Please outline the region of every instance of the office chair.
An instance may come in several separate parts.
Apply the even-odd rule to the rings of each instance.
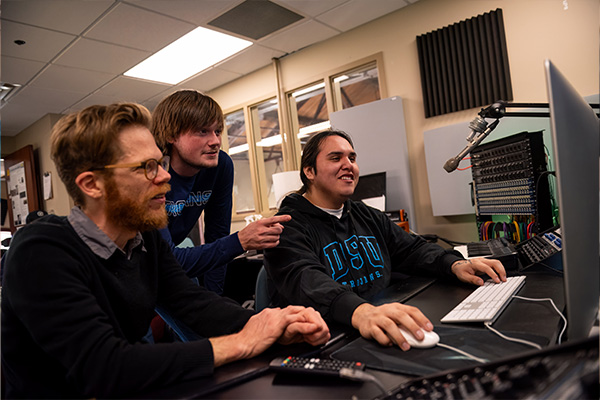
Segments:
[[[267,286],[267,274],[266,270],[264,266],[262,266],[259,271],[256,282],[255,291],[255,311],[259,312],[266,308],[268,308],[270,303],[270,297]]]

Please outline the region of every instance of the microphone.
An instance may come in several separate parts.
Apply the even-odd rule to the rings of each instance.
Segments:
[[[461,160],[477,146],[477,144],[471,144],[467,146],[455,157],[451,158],[447,160],[443,167],[448,173],[452,172],[457,169],[458,166]]]
[[[448,173],[453,172],[458,166],[462,159],[479,145],[499,123],[499,119],[496,120],[488,126],[487,122],[482,116],[477,116],[469,125],[471,132],[467,138],[470,143],[456,156],[447,160],[443,167]]]

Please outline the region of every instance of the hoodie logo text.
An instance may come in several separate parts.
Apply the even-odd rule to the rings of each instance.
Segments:
[[[167,215],[171,217],[178,216],[180,215],[185,207],[202,206],[206,204],[209,200],[212,194],[212,190],[206,190],[208,191],[194,193],[190,193],[186,200],[170,201],[167,200],[165,205],[166,209]]]
[[[372,268],[384,268],[382,254],[378,242],[374,236],[361,236],[353,235],[342,243],[336,241],[329,244],[323,248],[324,255],[328,262],[331,271],[331,275],[334,280],[344,284],[348,284],[353,287],[362,285],[368,282],[383,276],[380,270],[372,270]],[[360,279],[346,281],[349,277],[347,277],[350,267],[358,271],[362,270],[363,275]]]

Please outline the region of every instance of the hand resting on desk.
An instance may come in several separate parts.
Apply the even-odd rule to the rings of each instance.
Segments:
[[[329,329],[319,313],[313,309],[299,306],[290,306],[283,309],[277,308],[268,308],[250,318],[241,331],[235,334],[210,339],[213,349],[215,367],[234,361],[253,357],[263,352],[276,342],[285,345],[304,341],[312,345],[318,345],[326,343],[330,337]]]

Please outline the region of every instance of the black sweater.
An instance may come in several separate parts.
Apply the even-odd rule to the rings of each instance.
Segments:
[[[129,261],[119,250],[107,260],[97,257],[74,231],[65,217],[48,216],[22,228],[15,236],[7,255],[5,280],[2,292],[2,364],[7,397],[39,398],[94,397],[125,397],[137,392],[161,387],[178,381],[210,375],[214,368],[212,347],[208,339],[188,343],[146,344],[141,342],[142,337],[147,333],[155,305],[160,304],[170,309],[173,315],[186,323],[204,337],[212,337],[235,332],[242,328],[253,313],[194,284],[186,275],[157,231],[143,233],[145,252],[138,246]]]
[[[355,309],[389,285],[392,271],[441,277],[454,277],[449,268],[456,261],[462,259],[457,253],[449,251],[409,234],[395,224],[384,214],[361,203],[349,200],[345,202],[343,213],[340,219],[320,210],[299,194],[291,194],[283,200],[279,214],[289,214],[293,219],[286,223],[278,247],[265,251],[265,261],[273,303],[280,306],[295,304],[314,307],[328,321],[351,325],[351,316]]]

